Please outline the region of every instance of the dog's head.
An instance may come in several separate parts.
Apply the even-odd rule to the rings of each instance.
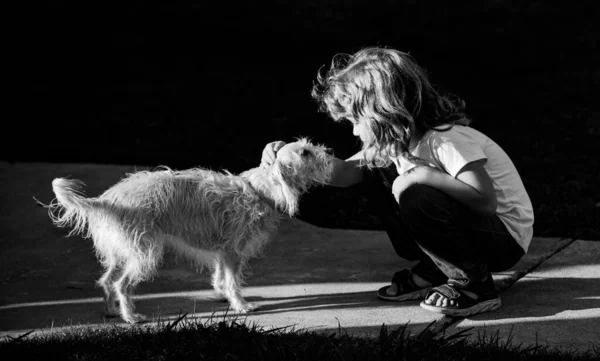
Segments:
[[[306,191],[310,186],[318,184],[326,184],[331,178],[333,166],[333,156],[332,151],[324,146],[312,144],[307,138],[300,138],[295,142],[286,144],[277,153],[275,164],[277,171],[285,183],[302,192]]]

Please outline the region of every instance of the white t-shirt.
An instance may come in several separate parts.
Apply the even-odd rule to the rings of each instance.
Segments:
[[[492,140],[481,132],[466,126],[456,125],[448,131],[428,131],[412,152],[412,154],[422,159],[430,165],[447,173],[454,177],[468,163],[482,159],[487,159],[484,168],[492,180],[497,198],[497,206],[496,213],[506,226],[509,232],[524,250],[527,251],[533,235],[534,214],[531,202],[516,168],[506,153]],[[415,166],[412,163],[399,156],[394,162],[400,174]],[[435,158],[431,155],[433,151]]]

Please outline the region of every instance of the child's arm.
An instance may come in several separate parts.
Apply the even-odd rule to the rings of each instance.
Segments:
[[[329,185],[340,187],[347,187],[359,183],[363,177],[362,169],[360,167],[360,162],[363,158],[363,152],[361,151],[351,157],[345,160],[334,158],[332,177]],[[268,167],[275,161],[277,151],[283,147],[286,143],[282,141],[276,141],[267,144],[263,150],[261,162],[261,167]]]
[[[431,186],[442,191],[477,212],[488,215],[492,215],[496,212],[497,200],[491,179],[483,166],[486,160],[478,160],[467,164],[460,170],[455,178],[448,174],[430,167],[422,166],[414,168],[406,174],[398,177],[394,183],[392,190],[397,200],[402,191],[412,184],[418,183]]]
[[[334,158],[333,171],[332,177],[328,185],[339,187],[347,187],[359,183],[363,178],[363,171],[360,166],[360,162],[363,158],[363,152],[361,151],[345,160]]]

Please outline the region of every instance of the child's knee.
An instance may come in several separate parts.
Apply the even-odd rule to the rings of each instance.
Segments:
[[[428,197],[435,189],[429,186],[424,185],[420,184],[413,184],[406,188],[400,195],[398,199],[398,203],[402,212],[410,213],[414,213],[420,209],[420,205],[419,205],[424,197]]]

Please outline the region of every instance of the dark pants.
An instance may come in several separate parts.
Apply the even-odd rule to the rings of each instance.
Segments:
[[[436,188],[418,184],[410,186],[401,194],[397,203],[391,192],[391,185],[395,177],[395,171],[388,170],[367,171],[365,184],[368,188],[369,199],[373,201],[373,208],[380,218],[386,229],[396,253],[402,258],[413,261],[418,260],[418,264],[413,267],[412,272],[437,285],[444,283],[450,278],[460,280],[481,281],[492,272],[503,271],[513,266],[524,255],[524,251],[508,232],[506,228],[497,215],[486,216],[480,215]]]

